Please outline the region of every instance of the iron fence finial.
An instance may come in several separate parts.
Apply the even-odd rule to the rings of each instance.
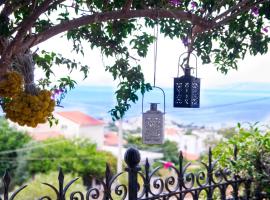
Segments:
[[[138,150],[136,148],[130,147],[126,152],[124,157],[125,161],[129,168],[134,168],[139,164],[140,160],[140,154]]]

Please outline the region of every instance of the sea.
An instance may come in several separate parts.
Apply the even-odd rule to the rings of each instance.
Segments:
[[[149,102],[160,103],[158,109],[164,111],[164,104],[166,117],[180,124],[187,125],[214,127],[219,127],[234,126],[238,123],[245,124],[253,124],[258,122],[266,126],[270,121],[270,83],[237,83],[214,89],[202,89],[201,91],[200,108],[173,108],[173,88],[163,88],[165,95],[165,105],[164,102],[162,92],[156,89],[145,94],[142,107],[142,98],[141,94],[138,94],[139,99],[136,104],[132,104],[130,109],[125,115],[124,119],[136,118],[141,116],[143,112],[149,110]],[[77,86],[74,90],[70,91],[62,102],[62,107],[57,108],[58,111],[71,111],[78,110],[96,118],[110,120],[111,118],[109,110],[113,108],[116,102],[114,93],[116,88],[111,87],[89,86]]]

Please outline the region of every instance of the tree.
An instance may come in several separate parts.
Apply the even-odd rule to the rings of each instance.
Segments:
[[[20,157],[21,161],[25,160],[17,171],[17,176],[23,177],[27,172],[28,178],[38,173],[47,173],[53,171],[57,171],[60,166],[66,173],[72,173],[81,176],[85,185],[87,186],[91,185],[92,178],[101,178],[105,176],[106,163],[109,163],[113,171],[115,171],[116,165],[116,159],[111,153],[103,151],[97,151],[96,145],[86,140],[69,140],[61,138],[59,139],[50,139],[40,143],[39,148],[34,148],[26,153],[21,154]],[[21,180],[22,182],[26,180]]]
[[[270,131],[266,130],[262,131],[256,125],[252,125],[248,128],[241,127],[239,123],[236,134],[235,134],[230,138],[226,141],[219,143],[213,150],[213,156],[217,159],[219,159],[219,164],[223,167],[227,167],[234,173],[239,174],[248,178],[252,178],[255,182],[255,187],[257,187],[262,191],[266,192],[268,197],[270,194]],[[237,156],[233,153],[236,146],[237,148]]]
[[[181,38],[188,51],[188,55],[184,62],[189,63],[189,56],[191,52],[196,52],[197,56],[205,63],[215,63],[221,72],[226,73],[230,69],[237,69],[237,60],[244,59],[247,52],[252,55],[264,54],[268,51],[269,35],[266,34],[270,17],[270,2],[266,0],[223,0],[219,1],[209,0],[121,0],[117,1],[99,0],[75,0],[71,1],[63,0],[12,0],[8,1],[0,1],[0,81],[0,94],[2,98],[2,105],[8,118],[23,125],[35,126],[40,123],[52,118],[54,103],[48,96],[62,93],[61,97],[56,101],[57,105],[69,89],[74,87],[75,82],[69,77],[62,77],[57,84],[50,82],[53,74],[52,65],[58,65],[65,66],[70,70],[78,67],[87,77],[88,71],[87,66],[53,52],[39,51],[33,48],[58,34],[62,34],[73,43],[72,49],[77,53],[84,54],[82,43],[84,41],[88,42],[91,48],[99,48],[104,55],[115,61],[113,65],[106,66],[105,70],[111,72],[114,79],[119,81],[116,97],[116,106],[110,111],[114,119],[120,119],[130,107],[130,102],[138,101],[137,91],[144,93],[152,88],[149,84],[145,83],[141,68],[137,63],[137,57],[146,57],[149,46],[154,42],[155,37],[149,33],[140,31],[143,26],[152,28],[159,23],[160,32],[171,39],[176,38]],[[44,78],[34,85],[34,66],[44,69]],[[137,56],[131,56],[130,50],[137,51]]]
[[[7,121],[2,118],[0,120],[0,173],[1,177],[5,172],[6,169],[8,169],[13,177],[14,173],[14,172],[17,167],[19,162],[17,149],[20,149],[24,147],[27,143],[31,141],[31,140],[30,136],[22,132],[18,131],[13,128],[11,128],[7,122]]]

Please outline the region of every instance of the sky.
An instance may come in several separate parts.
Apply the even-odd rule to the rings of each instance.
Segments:
[[[230,70],[227,75],[222,74],[213,64],[202,65],[200,59],[198,59],[198,77],[201,78],[202,88],[218,88],[238,83],[270,83],[269,73],[270,75],[270,52],[265,55],[257,55],[256,57],[247,55],[245,59],[238,62],[238,70]],[[55,36],[55,37],[38,46],[39,50],[44,49],[50,51],[52,50],[59,53],[69,58],[73,58],[82,63],[90,65],[90,72],[88,78],[82,81],[82,74],[78,71],[73,71],[71,75],[78,83],[79,85],[100,86],[115,86],[117,83],[113,80],[111,74],[105,71],[103,66],[112,62],[106,58],[102,58],[101,52],[97,49],[91,50],[85,43],[85,56],[77,55],[75,52],[71,52],[72,47],[72,43],[59,36]],[[177,76],[177,67],[179,55],[186,51],[180,39],[173,40],[159,36],[158,43],[157,63],[156,84],[157,86],[169,88],[173,87],[173,78]],[[154,59],[153,46],[150,46],[147,58],[140,58],[139,64],[141,64],[146,81],[153,84]],[[62,68],[56,67],[54,70],[56,77],[61,76],[66,73],[68,75],[68,71]],[[37,80],[42,76],[42,71],[37,69],[36,74]]]

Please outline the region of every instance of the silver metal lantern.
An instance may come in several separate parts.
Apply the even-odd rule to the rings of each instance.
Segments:
[[[156,87],[154,87],[162,90],[164,97],[164,108],[163,112],[158,110],[157,107],[158,103],[150,103],[150,110],[143,112],[143,106],[143,102],[142,105],[142,110],[143,114],[142,115],[142,135],[143,143],[146,144],[163,144],[164,140],[164,134],[165,114],[165,94],[163,90],[160,88]]]
[[[191,69],[192,69],[187,63],[184,68],[183,66],[184,74],[183,76],[174,78],[174,107],[183,108],[199,108],[200,106],[200,80],[197,76],[197,57],[193,54],[191,54],[195,56],[196,60],[196,77],[192,76],[191,73]],[[178,75],[179,73],[179,65],[178,67]],[[183,54],[182,54],[179,59],[180,62],[180,59]]]

